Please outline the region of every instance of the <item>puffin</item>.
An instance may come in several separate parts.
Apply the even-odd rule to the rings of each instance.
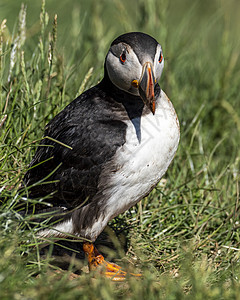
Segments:
[[[45,225],[38,232],[38,237],[75,237],[83,240],[83,249],[88,260],[89,269],[94,270],[115,281],[121,281],[125,279],[127,274],[120,266],[105,260],[93,244],[110,220],[129,209],[150,193],[165,173],[174,157],[178,147],[180,136],[180,128],[178,118],[173,105],[158,83],[164,67],[164,59],[161,45],[150,35],[140,32],[131,32],[120,35],[113,41],[106,56],[104,67],[104,77],[97,85],[87,90],[69,104],[49,122],[45,129],[44,135],[23,179],[22,188],[27,194],[27,199],[35,199],[34,214],[38,214],[38,222]],[[141,274],[130,274],[134,276],[141,276]]]

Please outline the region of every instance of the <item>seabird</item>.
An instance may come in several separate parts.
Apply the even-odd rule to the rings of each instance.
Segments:
[[[47,227],[39,232],[39,236],[46,237],[54,236],[61,237],[71,235],[88,240],[82,245],[87,256],[90,270],[105,266],[104,275],[118,281],[124,279],[126,273],[118,266],[105,260],[93,244],[108,222],[119,214],[124,212],[148,195],[157,184],[168,168],[176,152],[179,142],[180,135],[179,122],[173,105],[158,84],[164,65],[164,59],[161,46],[152,36],[139,32],[132,32],[121,35],[113,41],[107,54],[104,67],[104,77],[100,83],[86,91],[73,101],[54,117],[46,127],[44,136],[23,179],[23,188],[27,191],[29,199],[45,199],[42,203],[50,203],[51,207],[38,203],[35,207],[35,212],[40,213],[50,220],[51,226]]]

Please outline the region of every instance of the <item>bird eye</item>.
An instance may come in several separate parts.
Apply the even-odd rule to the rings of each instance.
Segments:
[[[159,62],[160,63],[161,63],[163,59],[162,51],[161,53],[160,51]]]
[[[126,59],[126,54],[127,53],[123,52],[120,57],[120,61],[123,63],[125,63]]]

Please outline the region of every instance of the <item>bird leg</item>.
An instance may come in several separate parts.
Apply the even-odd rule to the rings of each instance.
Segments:
[[[88,259],[88,264],[90,272],[91,271],[98,271],[107,278],[109,278],[114,281],[122,281],[126,280],[127,272],[121,270],[121,267],[114,263],[107,262],[104,258],[98,251],[96,247],[91,243],[86,241],[83,245],[83,249]],[[141,277],[141,274],[136,274],[130,273],[131,276],[140,277]]]

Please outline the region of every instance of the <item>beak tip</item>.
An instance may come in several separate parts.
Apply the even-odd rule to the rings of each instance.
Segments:
[[[156,107],[155,104],[155,100],[153,100],[151,104],[151,110],[153,114],[154,115],[155,115],[155,111]]]

